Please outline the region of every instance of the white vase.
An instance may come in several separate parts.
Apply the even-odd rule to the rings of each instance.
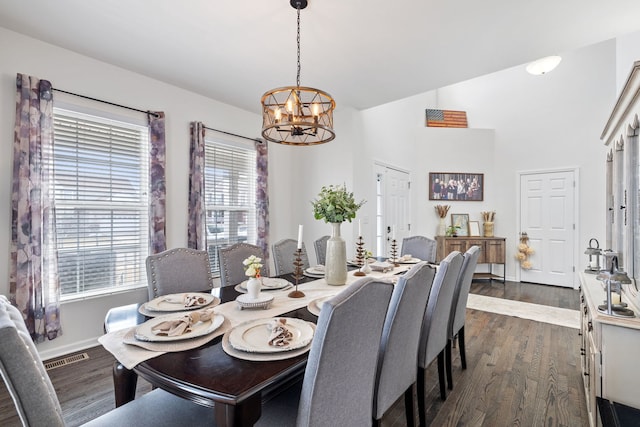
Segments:
[[[325,279],[328,285],[342,285],[346,284],[347,278],[346,249],[346,243],[340,234],[340,229],[341,223],[331,223],[332,229],[332,235],[327,241],[325,267]]]
[[[246,285],[247,291],[248,294],[251,299],[257,299],[259,296],[261,289],[262,285],[261,280],[262,279],[253,277],[248,280]]]
[[[368,274],[372,272],[372,270],[369,264],[369,262],[368,258],[365,257],[363,267],[362,265],[361,271],[366,274]]]

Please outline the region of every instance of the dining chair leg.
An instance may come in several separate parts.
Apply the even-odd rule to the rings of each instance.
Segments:
[[[438,367],[438,373],[440,389],[441,398],[443,401],[446,400],[445,372],[445,348],[438,355],[437,359]]]
[[[466,359],[465,345],[464,324],[458,333],[459,349],[461,359],[461,363],[462,367],[463,370],[467,368]]]
[[[410,427],[415,427],[415,401],[414,396],[416,388],[416,383],[414,383],[404,392],[405,404],[405,410],[407,426]]]
[[[418,366],[417,385],[418,414],[419,416],[419,426],[422,427],[426,425],[426,398],[425,383],[426,369],[419,367]]]
[[[452,370],[452,340],[448,338],[447,342],[446,349],[445,347],[446,353],[445,361],[446,367],[446,378],[447,376],[448,389],[451,390],[453,389]]]

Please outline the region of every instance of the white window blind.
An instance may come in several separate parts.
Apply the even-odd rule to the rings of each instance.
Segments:
[[[240,242],[256,244],[255,192],[256,178],[256,153],[253,147],[233,145],[224,142],[205,139],[205,202],[207,237],[207,249],[209,253],[213,274],[219,274],[218,249]]]
[[[149,137],[147,127],[61,109],[54,108],[54,177],[53,187],[58,255],[58,266],[62,296],[70,297],[112,291],[117,289],[146,285],[145,260],[148,254],[148,226],[149,222],[148,203],[148,149]]]

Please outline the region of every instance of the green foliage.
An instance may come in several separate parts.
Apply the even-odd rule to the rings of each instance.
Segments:
[[[454,226],[448,226],[445,234],[450,237],[453,236],[457,236],[457,233],[460,228],[461,230],[461,227],[456,225]]]
[[[318,198],[311,202],[313,206],[315,219],[323,219],[328,223],[341,223],[345,221],[351,222],[356,216],[356,211],[366,202],[363,200],[356,204],[353,193],[346,190],[346,185],[329,185],[328,187],[323,186],[318,196]]]

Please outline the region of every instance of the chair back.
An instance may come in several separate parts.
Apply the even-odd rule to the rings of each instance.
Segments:
[[[463,258],[460,252],[454,250],[445,259],[440,262],[430,293],[423,321],[418,358],[418,366],[425,369],[446,346],[448,341],[448,332],[452,301],[458,276],[461,269]]]
[[[149,301],[159,296],[174,293],[186,292],[209,291],[213,290],[213,282],[208,251],[185,248],[175,248],[157,254],[148,256],[146,260],[146,266]]]
[[[408,388],[416,382],[417,368],[417,355],[423,318],[436,269],[423,261],[414,266],[400,278],[395,286],[387,312],[381,340],[374,397],[373,418],[377,420],[382,419],[385,413]]]
[[[314,245],[316,254],[317,261],[319,265],[325,265],[326,259],[326,252],[327,242],[330,236],[326,235],[314,241]]]
[[[64,426],[62,411],[57,395],[30,335],[25,325],[22,315],[16,307],[12,306],[5,296],[0,295],[0,360],[0,371],[23,425],[33,427]]]
[[[412,236],[403,239],[401,250],[401,255],[411,254],[412,256],[420,259],[421,260],[433,263],[436,261],[436,241],[423,236]]]
[[[277,242],[272,245],[272,252],[274,260],[275,274],[278,276],[291,273],[294,271],[294,267],[293,263],[297,247],[297,241],[293,239],[284,239]],[[306,270],[310,266],[305,246],[303,241],[302,246],[302,254],[301,256],[303,265],[302,268]]]
[[[463,256],[463,262],[454,293],[451,310],[449,329],[449,338],[453,339],[459,330],[464,326],[466,317],[466,307],[471,284],[473,279],[473,275],[476,267],[480,252],[479,246],[473,246],[467,250]]]
[[[265,262],[265,257],[262,249],[258,246],[246,243],[238,243],[225,247],[218,248],[218,257],[220,265],[220,272],[221,286],[234,286],[249,278],[245,274],[244,266],[241,262],[252,255],[261,258],[263,262],[263,267],[261,271],[262,276],[268,277],[268,267]]]
[[[372,402],[376,368],[382,330],[393,287],[389,282],[375,281],[370,278],[363,278],[350,285],[336,296],[324,303],[319,317],[306,368],[301,393],[297,421],[297,426],[362,426],[371,424]]]

